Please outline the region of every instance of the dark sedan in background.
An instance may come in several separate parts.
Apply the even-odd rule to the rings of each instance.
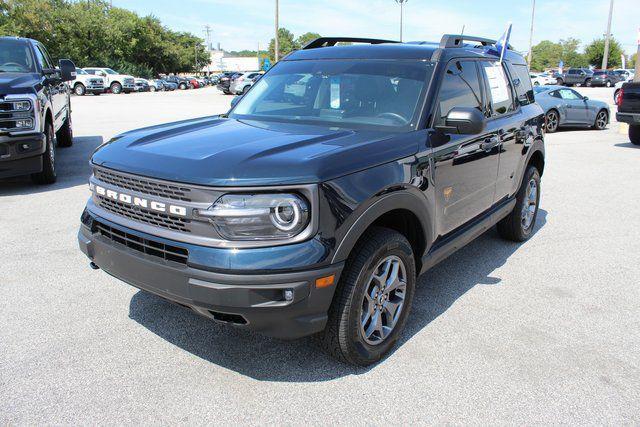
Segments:
[[[591,82],[591,86],[601,86],[612,87],[617,83],[624,80],[623,76],[611,70],[594,70]]]
[[[591,127],[598,130],[604,130],[608,124],[610,119],[610,112],[608,104],[602,101],[592,100],[572,89],[555,85],[553,86],[539,86],[534,88],[536,102],[544,109],[546,121],[546,131],[550,133],[557,131],[559,127],[566,126],[583,127],[581,126]]]

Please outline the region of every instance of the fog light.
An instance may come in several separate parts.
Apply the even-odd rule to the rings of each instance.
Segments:
[[[30,119],[17,119],[15,123],[15,127],[20,129],[23,128],[32,128],[33,126],[33,120],[29,118]]]
[[[289,289],[285,290],[284,291],[284,299],[287,301],[293,301],[294,297],[294,291]]]

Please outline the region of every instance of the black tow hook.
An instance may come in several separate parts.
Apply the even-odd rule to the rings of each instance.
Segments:
[[[100,267],[93,262],[90,262],[89,265],[91,269],[96,270],[100,269]]]

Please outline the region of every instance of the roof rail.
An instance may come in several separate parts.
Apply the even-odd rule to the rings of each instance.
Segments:
[[[483,46],[489,46],[494,45],[498,42],[496,40],[473,36],[461,35],[445,34],[441,39],[440,44],[440,48],[459,48],[463,47],[463,41],[472,41],[480,43]],[[507,49],[513,50],[512,46],[509,44]]]
[[[401,43],[397,41],[378,39],[363,38],[341,37],[321,37],[312,41],[306,45],[302,49],[304,50],[325,47],[330,47],[335,46],[338,42],[361,43],[375,44],[390,43]]]

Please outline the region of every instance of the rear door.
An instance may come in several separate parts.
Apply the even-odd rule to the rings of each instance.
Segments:
[[[474,135],[445,134],[437,131],[431,140],[435,164],[434,171],[437,217],[436,221],[437,233],[441,236],[448,234],[489,209],[493,205],[496,178],[498,168],[499,148],[496,144],[491,147],[491,136],[486,133]],[[485,103],[476,60],[452,60],[447,66],[438,94],[434,126],[444,125],[447,114],[454,107],[471,107],[484,112]]]
[[[60,127],[66,118],[66,98],[67,96],[65,83],[59,78],[52,76],[47,81],[46,87],[47,86],[51,103],[53,116],[54,116],[54,129],[57,131]],[[53,69],[55,68],[48,54],[44,48],[39,42],[34,45],[34,50],[38,61],[43,69]]]

